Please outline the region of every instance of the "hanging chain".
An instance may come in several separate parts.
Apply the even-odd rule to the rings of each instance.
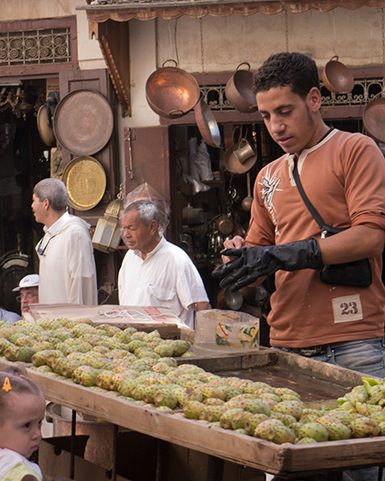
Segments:
[[[244,32],[244,39],[245,55],[245,61],[248,62],[248,54],[247,50],[246,33],[246,27],[245,16],[243,16]]]
[[[288,23],[288,13],[286,9],[285,10],[285,26],[286,44],[286,52],[290,51],[289,50],[289,40]]]
[[[382,42],[383,68],[383,81],[385,81],[385,10],[383,7],[382,10]]]
[[[203,31],[202,18],[199,19],[200,25],[200,38],[201,56],[201,62],[202,70],[203,74],[205,72],[204,63],[204,56],[203,39]]]

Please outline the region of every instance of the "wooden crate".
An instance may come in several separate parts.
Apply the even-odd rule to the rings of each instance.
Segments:
[[[29,375],[42,389],[47,399],[126,428],[181,446],[255,469],[285,476],[294,473],[380,464],[384,459],[385,437],[378,437],[370,439],[355,439],[303,445],[276,445],[266,441],[208,425],[181,417],[180,413],[166,413],[122,400],[115,397],[29,370]],[[325,403],[342,395],[348,391],[355,385],[361,384],[361,377],[359,373],[280,351],[266,348],[252,354],[203,357],[180,359],[181,363],[191,362],[202,367],[207,371],[226,376],[240,374],[245,378],[265,381],[275,387],[286,386],[296,389],[305,401],[321,403]],[[4,367],[10,364],[6,361],[1,361],[0,366]]]

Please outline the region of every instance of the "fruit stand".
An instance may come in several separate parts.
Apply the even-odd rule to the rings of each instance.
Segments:
[[[358,439],[299,445],[288,444],[278,445],[262,440],[181,417],[180,413],[161,412],[92,390],[86,387],[53,378],[28,368],[30,377],[41,387],[47,399],[122,427],[177,445],[208,454],[213,457],[250,467],[262,472],[269,472],[289,479],[304,474],[314,473],[327,470],[338,471],[346,467],[377,465],[384,461],[385,437]],[[226,376],[242,374],[244,378],[255,380],[263,380],[277,386],[288,386],[298,391],[305,402],[316,403],[324,403],[343,395],[354,386],[361,383],[361,377],[359,373],[328,365],[295,355],[269,349],[262,348],[258,352],[251,354],[200,357],[181,359],[182,363],[193,363],[211,372]],[[0,362],[2,368],[11,364],[7,361]],[[212,479],[220,479],[214,475]]]

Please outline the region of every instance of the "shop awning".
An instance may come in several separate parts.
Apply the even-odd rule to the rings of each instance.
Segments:
[[[78,7],[79,10],[86,10],[89,21],[99,23],[111,20],[118,22],[126,22],[132,19],[147,20],[152,20],[159,17],[168,21],[183,16],[194,18],[201,18],[207,15],[219,17],[224,17],[235,14],[245,16],[261,13],[270,15],[279,13],[285,10],[292,13],[301,13],[313,9],[323,12],[327,12],[339,7],[354,10],[364,6],[380,9],[385,7],[385,0],[321,0],[311,1],[301,0],[295,1],[257,0],[238,2],[222,0],[218,1],[187,1],[183,0],[163,1],[150,1],[94,0],[87,6]]]

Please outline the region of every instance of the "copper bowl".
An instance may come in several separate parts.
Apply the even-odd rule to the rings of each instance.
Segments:
[[[322,73],[322,79],[325,86],[330,92],[338,94],[343,94],[350,93],[354,86],[354,79],[352,74],[348,68],[342,63],[338,61],[338,56],[333,56],[331,60],[327,62],[324,69]]]
[[[166,118],[171,119],[182,117],[192,110],[198,102],[200,97],[200,91],[198,83],[192,75],[176,66],[175,67],[164,67],[165,63],[170,60],[167,60],[162,67],[151,74],[146,83],[145,89],[147,102],[153,111],[159,115]]]

